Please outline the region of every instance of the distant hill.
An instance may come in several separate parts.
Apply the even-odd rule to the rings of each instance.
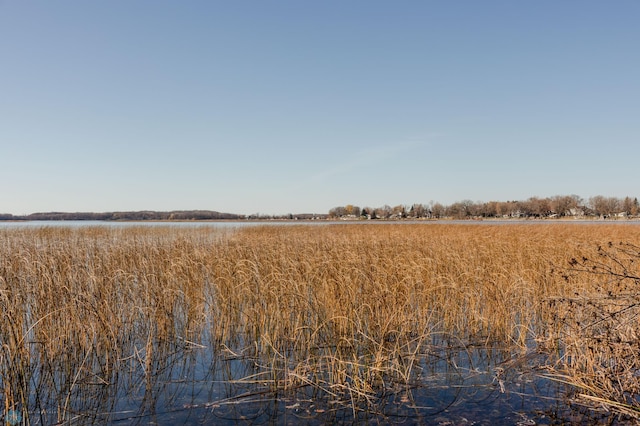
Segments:
[[[246,218],[242,215],[205,210],[186,210],[184,211],[171,211],[167,212],[149,211],[107,212],[102,213],[82,212],[45,212],[37,213],[21,216],[16,216],[9,214],[0,214],[0,220],[22,220],[41,221],[45,220],[52,221],[92,220],[103,221],[132,221],[155,220],[237,220]]]

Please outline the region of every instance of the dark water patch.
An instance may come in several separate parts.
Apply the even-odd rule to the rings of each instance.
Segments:
[[[498,347],[465,347],[431,346],[417,361],[412,377],[403,382],[391,377],[380,382],[374,393],[358,394],[357,388],[339,388],[323,380],[286,386],[272,378],[273,374],[265,360],[249,357],[231,357],[226,353],[202,346],[183,342],[155,342],[153,349],[155,356],[150,360],[142,348],[126,359],[120,361],[108,382],[93,376],[83,367],[73,383],[62,384],[63,373],[57,380],[44,381],[45,375],[34,375],[31,398],[25,417],[33,424],[55,424],[63,414],[64,424],[106,424],[129,425],[154,424],[371,424],[505,425],[562,424],[600,424],[608,419],[600,413],[568,405],[566,385],[548,379],[542,366],[548,361],[547,355],[532,351],[522,354]]]
[[[391,368],[382,369],[379,375],[368,378],[375,360],[362,356],[351,363],[343,362],[340,368],[353,368],[344,380],[334,380],[326,368],[340,349],[334,346],[313,349],[314,357],[291,350],[283,355],[257,350],[257,344],[245,335],[236,334],[224,343],[214,339],[204,330],[191,336],[157,339],[145,338],[151,329],[139,334],[126,337],[116,345],[118,351],[104,352],[97,349],[81,351],[70,345],[62,359],[50,363],[37,340],[31,344],[30,365],[19,385],[29,397],[27,406],[13,405],[4,417],[7,424],[19,414],[26,424],[106,424],[129,425],[156,424],[354,424],[432,424],[443,425],[624,424],[624,419],[570,404],[571,389],[563,383],[549,379],[547,367],[555,362],[554,355],[537,351],[534,341],[524,348],[480,339],[463,341],[444,333],[436,334],[408,352],[389,350],[388,357],[404,358],[385,365],[413,365],[404,377]],[[186,324],[175,330],[187,330]]]

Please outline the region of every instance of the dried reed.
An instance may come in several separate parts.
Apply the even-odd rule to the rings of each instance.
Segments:
[[[603,358],[592,357],[581,345],[589,337],[576,331],[578,315],[593,315],[585,303],[571,303],[584,295],[617,293],[621,287],[605,286],[607,279],[575,281],[557,267],[589,254],[589,247],[609,241],[640,241],[640,227],[593,225],[413,225],[254,226],[227,233],[205,228],[54,228],[6,230],[0,231],[0,304],[5,314],[0,321],[0,390],[7,410],[18,407],[29,416],[35,403],[56,408],[58,422],[98,409],[90,405],[112,400],[124,375],[143,386],[151,386],[167,357],[176,352],[206,345],[217,355],[252,361],[256,372],[243,380],[267,383],[275,390],[311,388],[328,398],[347,402],[354,408],[374,405],[379,394],[416,382],[433,345],[499,344],[519,350],[531,349],[532,337],[546,348],[562,348],[565,372],[596,371],[596,365],[624,360],[628,372],[638,368],[630,350],[611,348]],[[625,324],[614,331],[630,338],[636,332],[635,313],[625,320],[614,305],[601,309],[598,319],[612,315]],[[576,309],[563,314],[567,303]]]

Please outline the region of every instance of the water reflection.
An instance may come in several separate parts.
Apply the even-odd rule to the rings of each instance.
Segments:
[[[615,221],[593,220],[568,220],[564,221],[546,220],[485,220],[481,221],[469,220],[455,220],[442,219],[438,220],[403,220],[399,221],[377,220],[350,221],[336,220],[231,220],[209,221],[202,220],[196,221],[155,221],[151,220],[139,221],[60,220],[16,221],[0,220],[0,229],[57,227],[70,228],[96,227],[117,228],[140,227],[207,228],[239,228],[255,226],[347,225],[389,225],[393,226],[402,225],[414,225],[418,224],[427,226],[440,225],[498,226],[515,225],[543,226],[548,225],[601,225],[605,226],[614,225],[640,225],[640,221],[635,220]]]
[[[298,385],[291,389],[284,389],[269,378],[268,360],[233,356],[209,343],[203,345],[176,339],[171,341],[131,342],[129,355],[109,365],[110,354],[87,354],[80,369],[72,376],[59,368],[50,371],[47,365],[41,364],[29,384],[29,407],[20,407],[32,424],[55,424],[63,412],[68,424],[230,424],[245,423],[260,424],[390,423],[413,424],[550,424],[560,418],[589,423],[589,417],[568,407],[561,397],[566,390],[559,383],[545,380],[537,369],[545,360],[545,355],[532,352],[523,355],[507,348],[495,347],[457,347],[443,340],[431,342],[416,359],[415,374],[406,382],[390,381],[382,383],[373,398],[365,399],[336,398],[331,389],[310,385]]]

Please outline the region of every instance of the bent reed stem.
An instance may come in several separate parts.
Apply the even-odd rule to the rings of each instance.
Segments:
[[[0,303],[6,313],[0,321],[0,391],[7,407],[20,406],[27,410],[40,400],[59,409],[58,421],[68,420],[73,413],[90,411],[92,399],[113,397],[111,388],[128,373],[132,382],[152,384],[155,372],[162,370],[163,357],[179,351],[209,348],[214,354],[255,361],[257,377],[282,390],[314,386],[326,396],[368,406],[392,386],[414,384],[425,367],[420,360],[430,356],[436,345],[497,345],[519,352],[545,347],[560,346],[566,355],[581,342],[551,300],[569,300],[575,293],[592,294],[601,281],[568,282],[558,266],[589,252],[591,246],[612,240],[640,242],[640,227],[624,226],[547,224],[535,225],[384,224],[378,225],[257,226],[226,232],[208,228],[181,228],[173,227],[8,229],[0,231]],[[573,355],[571,366],[585,364]]]

